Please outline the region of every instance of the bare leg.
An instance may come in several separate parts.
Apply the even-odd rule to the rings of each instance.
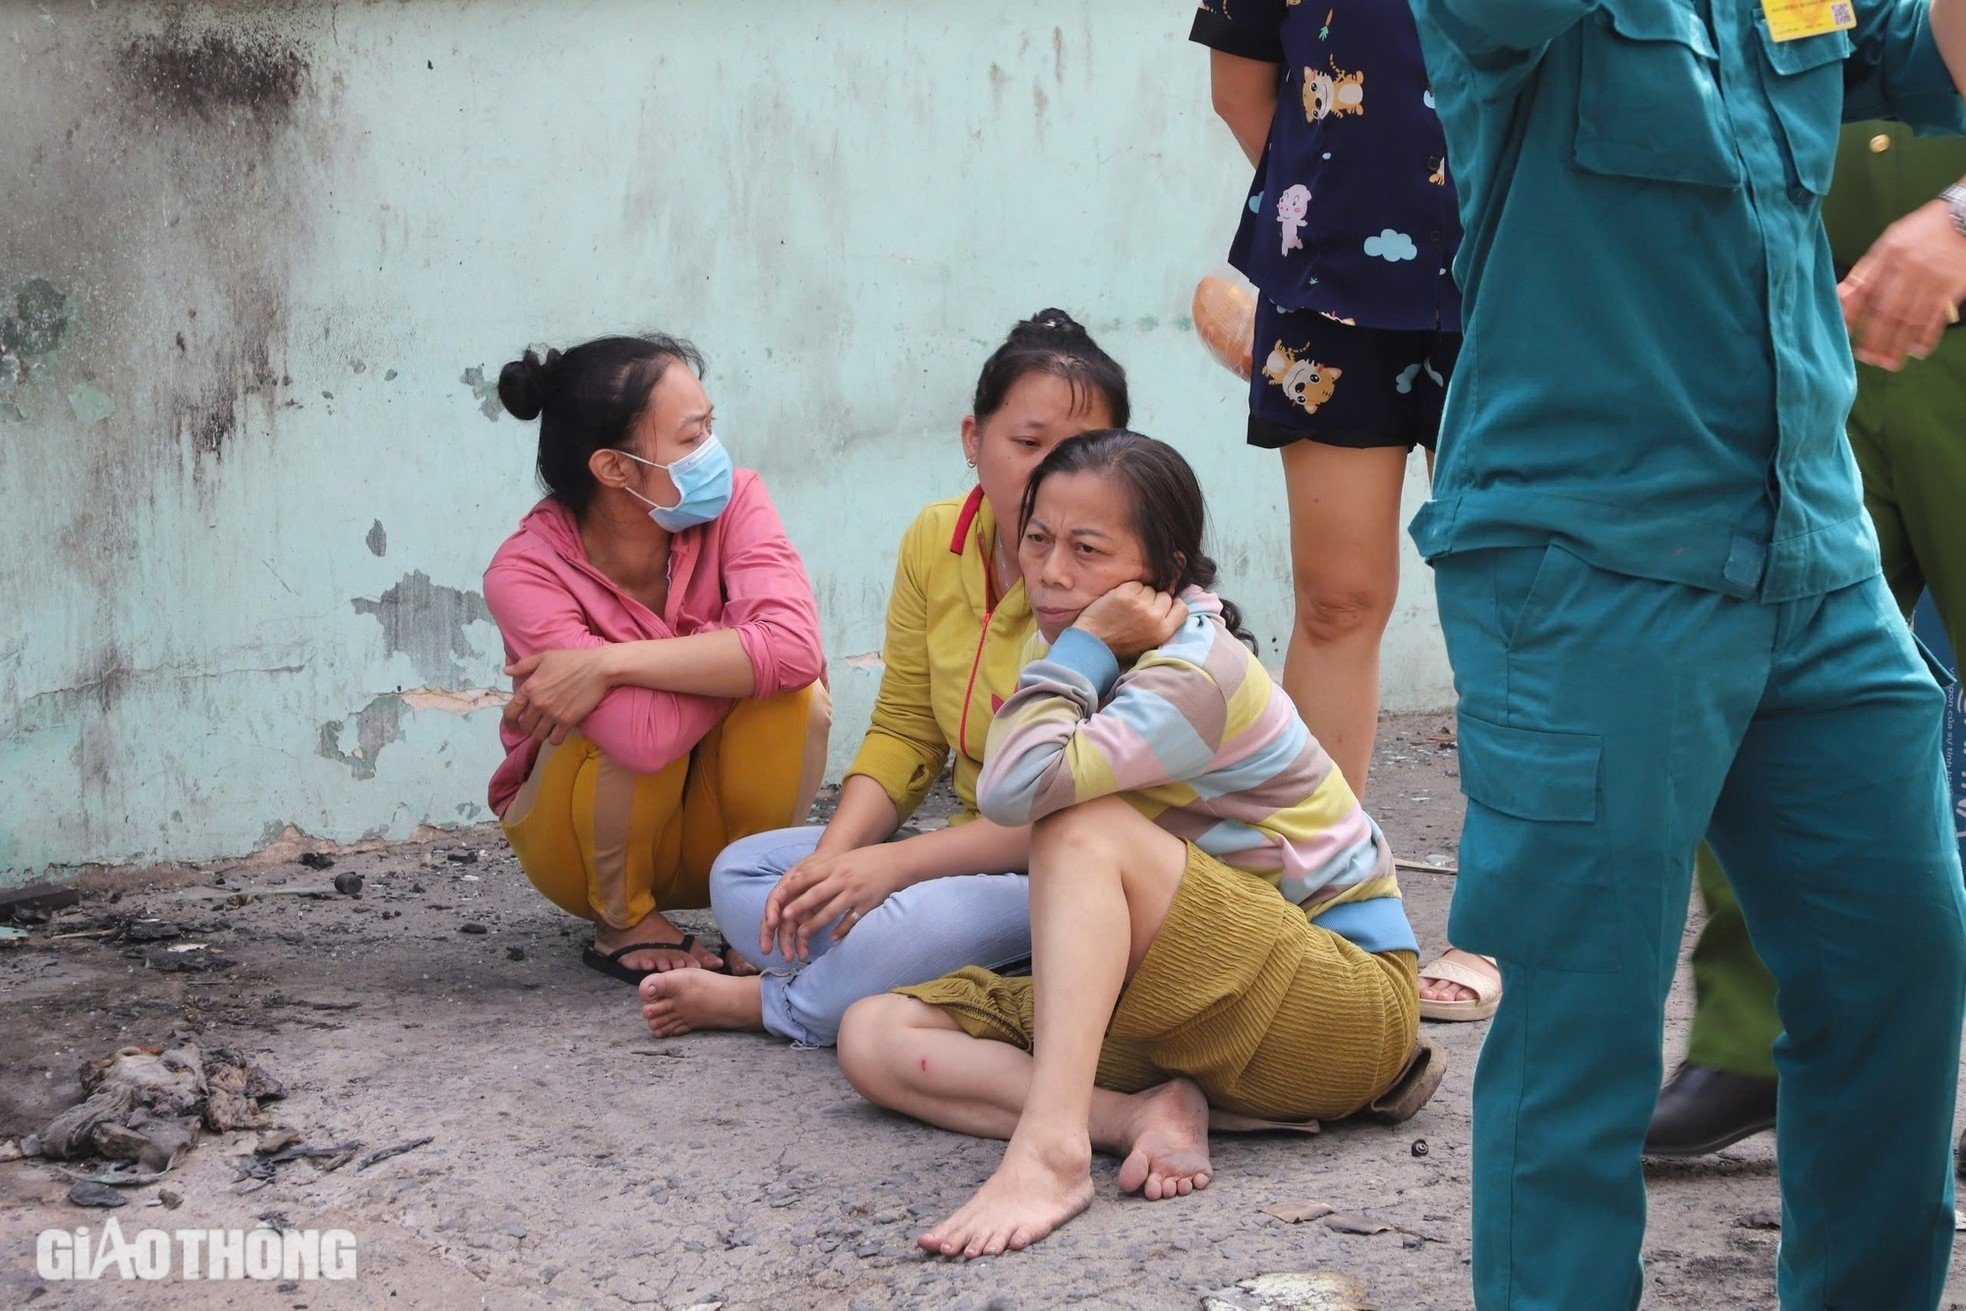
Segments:
[[[1297,611],[1281,682],[1302,717],[1361,799],[1364,795],[1379,706],[1380,643],[1397,594],[1399,510],[1408,452],[1395,448],[1352,450],[1300,440],[1282,451],[1289,506]],[[1460,984],[1421,975],[1420,996],[1435,1001],[1474,1000],[1475,993]],[[1485,958],[1449,947],[1444,955],[1469,968],[1500,976]],[[1430,476],[1434,453],[1426,453]]]
[[[1315,737],[1336,762],[1356,794],[1364,796],[1378,713],[1380,644],[1397,594],[1400,497],[1408,452],[1398,448],[1349,449],[1300,440],[1282,450],[1289,513],[1296,614],[1280,682]]]
[[[872,1102],[946,1129],[979,1137],[1011,1138],[1029,1094],[1033,1057],[1011,1044],[969,1037],[944,1010],[892,994],[865,999],[849,1012],[839,1038],[840,1065],[851,1083]],[[1087,1122],[1092,1148],[1123,1159],[1118,1181],[1123,1192],[1139,1192],[1150,1200],[1181,1196],[1206,1185],[1212,1173],[1207,1153],[1207,1103],[1197,1085],[1178,1078],[1136,1095],[1094,1088]]]
[[[1017,1097],[1014,1063],[996,1063],[999,1112],[1021,1104],[1000,1168],[965,1206],[919,1239],[931,1251],[967,1259],[1018,1249],[1040,1239],[1090,1204],[1096,1067],[1103,1036],[1125,981],[1138,966],[1164,921],[1185,871],[1185,846],[1117,798],[1104,798],[1041,821],[1032,832],[1031,883],[1036,1036],[1022,1098]],[[964,1096],[971,1126],[985,1132],[1001,1128],[973,1087]],[[1170,1172],[1135,1169],[1159,1189]],[[927,1076],[936,1066],[932,1055],[917,1059],[917,1072]],[[987,1055],[962,1061],[964,1070],[997,1058]],[[1109,1123],[1100,1136],[1119,1136]]]

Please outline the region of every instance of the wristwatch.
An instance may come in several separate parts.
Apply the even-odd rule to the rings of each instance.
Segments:
[[[1953,226],[1960,235],[1966,236],[1966,184],[1955,184],[1948,187],[1941,193],[1941,197],[1947,204]]]

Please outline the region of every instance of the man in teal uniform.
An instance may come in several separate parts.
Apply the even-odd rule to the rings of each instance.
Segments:
[[[1753,0],[1413,0],[1468,234],[1457,258],[1467,337],[1447,402],[1433,496],[1412,524],[1435,571],[1440,614],[1456,676],[1465,824],[1450,938],[1500,961],[1506,988],[1475,1077],[1473,1224],[1476,1307],[1579,1311],[1638,1306],[1645,1204],[1639,1153],[1660,1083],[1662,1018],[1689,896],[1693,850],[1704,834],[1722,860],[1781,996],[1782,1302],[1785,1308],[1934,1308],[1952,1243],[1950,1120],[1966,982],[1966,907],[1938,756],[1942,694],[1886,588],[1843,427],[1855,381],[1821,216],[1841,118],[1891,118],[1938,130],[1966,131],[1953,68],[1966,73],[1966,0],[1772,0],[1781,31]],[[1899,253],[1859,288],[1860,338],[1881,358],[1923,346],[1946,322],[1942,293],[1905,277]]]
[[[1862,477],[1865,503],[1879,536],[1884,577],[1905,613],[1927,588],[1953,651],[1966,651],[1966,332],[1955,325],[1944,332],[1929,358],[1893,372],[1868,364],[1859,365],[1857,398],[1847,431]],[[1775,982],[1753,949],[1737,902],[1712,854],[1701,851],[1695,873],[1709,917],[1693,954],[1696,1007],[1685,1063],[1661,1093],[1645,1145],[1647,1153],[1687,1157],[1717,1150],[1773,1124],[1777,1085],[1773,1046],[1782,1029],[1775,1009]],[[1966,237],[1954,222],[1955,202],[1942,194],[1966,178],[1966,138],[1916,138],[1900,124],[1866,123],[1845,128],[1823,216],[1837,270],[1853,268],[1880,239],[1910,239],[1935,265],[1929,276],[1955,286],[1966,280]]]

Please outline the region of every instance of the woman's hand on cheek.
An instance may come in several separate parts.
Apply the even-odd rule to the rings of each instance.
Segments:
[[[1154,589],[1141,582],[1128,582],[1113,589],[1087,606],[1073,625],[1100,639],[1120,660],[1130,659],[1171,639],[1186,621],[1189,612],[1178,597]]]
[[[604,648],[553,650],[527,657],[507,666],[504,672],[522,685],[504,711],[505,722],[533,739],[560,743],[591,714],[611,688],[603,663]]]
[[[769,896],[760,933],[760,949],[769,952],[775,949],[786,960],[807,960],[813,936],[850,913],[831,932],[834,940],[840,939],[901,885],[893,844],[878,844],[828,856],[811,856],[789,869]]]

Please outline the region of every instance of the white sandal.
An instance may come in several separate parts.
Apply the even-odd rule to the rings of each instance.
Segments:
[[[1449,1022],[1468,1022],[1488,1019],[1496,1012],[1502,993],[1499,971],[1491,975],[1448,958],[1444,953],[1418,971],[1420,980],[1435,980],[1460,985],[1475,994],[1473,1000],[1439,1001],[1420,997],[1419,1010],[1421,1018]],[[1477,956],[1495,970],[1495,961],[1491,957]]]

